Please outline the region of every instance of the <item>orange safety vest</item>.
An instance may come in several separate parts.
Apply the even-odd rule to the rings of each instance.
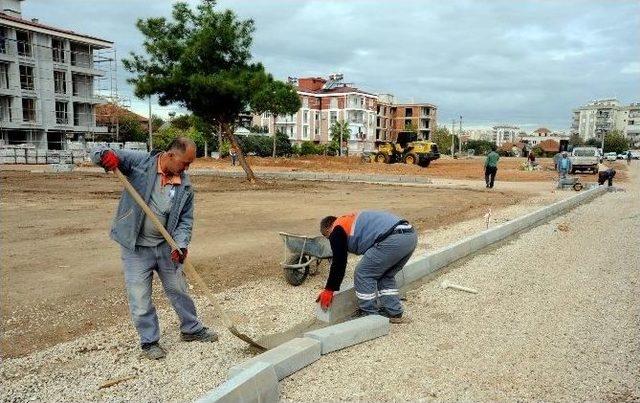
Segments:
[[[353,236],[355,228],[355,223],[359,214],[356,212],[349,214],[338,217],[334,222],[331,228],[331,232],[337,226],[342,227],[345,232],[348,236]]]

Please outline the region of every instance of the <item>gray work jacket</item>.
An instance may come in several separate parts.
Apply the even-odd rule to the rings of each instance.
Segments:
[[[120,160],[119,169],[129,180],[148,205],[157,175],[157,168],[158,152],[149,153],[127,150],[113,150]],[[193,225],[194,194],[187,172],[182,172],[181,177],[182,183],[176,187],[173,205],[167,220],[166,228],[168,232],[174,239],[180,248],[187,248],[190,243]],[[134,250],[138,236],[142,226],[145,213],[125,189],[122,194],[111,229],[110,237],[124,247],[130,250]],[[95,164],[100,165],[101,156],[108,148],[102,144],[93,149],[89,155]]]

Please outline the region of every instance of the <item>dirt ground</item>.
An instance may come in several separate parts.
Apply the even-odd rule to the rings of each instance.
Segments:
[[[442,178],[463,180],[476,179],[483,179],[483,171],[484,157],[475,157],[459,159],[444,157],[433,162],[426,168],[422,168],[416,165],[408,165],[401,163],[394,164],[362,163],[360,157],[348,157],[342,158],[319,156],[306,156],[289,158],[268,158],[248,157],[249,164],[256,172],[265,171],[300,171],[323,172],[344,172],[401,175],[416,175],[434,178]],[[511,182],[541,182],[553,180],[557,175],[551,158],[537,158],[542,170],[536,171],[525,171],[520,169],[526,162],[527,158],[503,158],[499,160],[497,180]],[[242,170],[239,166],[231,167],[229,158],[218,160],[207,158],[201,158],[191,166],[196,169],[209,168],[221,170]],[[627,180],[626,163],[621,161],[617,161],[609,164],[617,171],[616,180]],[[595,175],[589,174],[579,174],[583,181],[596,181]]]
[[[112,175],[82,172],[55,174],[2,170],[0,174],[2,185],[0,203],[2,217],[2,336],[0,343],[3,357],[20,356],[119,322],[129,322],[118,248],[108,237],[108,230],[122,187]],[[206,176],[192,176],[196,192],[196,210],[194,234],[189,256],[209,285],[216,291],[266,277],[281,276],[280,262],[283,256],[282,242],[277,235],[278,231],[308,234],[316,234],[321,216],[368,208],[391,210],[409,219],[419,229],[439,227],[481,215],[489,206],[494,209],[521,202],[533,194],[528,192],[441,189],[341,183],[303,182],[261,182],[255,185],[240,180]],[[156,293],[160,304],[165,301],[161,293]]]

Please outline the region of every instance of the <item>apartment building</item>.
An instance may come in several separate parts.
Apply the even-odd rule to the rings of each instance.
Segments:
[[[300,144],[305,141],[311,141],[322,144],[330,142],[330,127],[338,121],[347,121],[351,135],[346,141],[351,153],[373,150],[375,139],[376,109],[376,95],[358,89],[342,82],[342,75],[336,74],[326,79],[318,77],[294,78],[289,78],[289,82],[297,87],[297,91],[303,105],[298,112],[292,115],[272,117],[267,114],[255,115],[253,121],[254,125],[268,127],[270,136],[279,131],[288,134],[292,142]]]
[[[536,146],[545,141],[546,140],[552,140],[558,143],[562,140],[568,140],[570,136],[562,132],[556,132],[552,131],[544,127],[542,127],[535,130],[530,134],[522,133],[519,137],[520,141],[527,144],[531,146]]]
[[[297,87],[297,91],[303,105],[296,114],[285,116],[254,115],[252,124],[267,128],[270,135],[278,131],[286,132],[293,143],[301,143],[305,141],[312,141],[322,144],[330,142],[330,130],[333,124],[339,121],[347,121],[351,136],[346,140],[351,154],[375,150],[377,140],[394,140],[398,133],[412,127],[424,138],[429,138],[436,125],[436,106],[429,104],[396,104],[392,95],[376,95],[359,89],[350,84],[344,83],[342,74],[333,74],[326,79],[321,77],[289,78],[289,82]]]
[[[508,125],[498,125],[492,127],[492,136],[490,141],[494,142],[498,148],[505,143],[515,143],[520,135],[520,129],[518,126]]]
[[[80,137],[108,131],[106,127],[96,127],[95,106],[103,102],[96,94],[95,82],[97,78],[104,77],[106,73],[96,62],[96,51],[112,48],[113,42],[42,24],[36,19],[28,20],[21,17],[21,0],[0,0],[0,133],[2,143],[6,145],[30,143],[41,149],[64,149],[68,140],[76,140]]]
[[[594,138],[602,140],[602,136],[611,131],[618,130],[625,134],[634,145],[640,145],[640,103],[632,103],[628,105],[621,104],[620,101],[613,98],[592,101],[572,111],[572,133],[577,133],[585,140]]]
[[[427,103],[419,103],[411,104],[401,103],[396,103],[394,97],[388,94],[378,95],[377,114],[376,140],[386,140],[395,141],[399,133],[410,131],[418,133],[418,138],[426,140],[431,139],[431,134],[435,130],[436,114],[437,109],[435,105]]]

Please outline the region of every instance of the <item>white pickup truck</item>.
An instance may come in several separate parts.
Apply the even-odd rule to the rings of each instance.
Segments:
[[[594,173],[598,173],[598,165],[600,161],[600,155],[598,149],[595,147],[575,147],[572,152],[570,159],[572,164],[572,168],[571,173],[575,173],[575,171],[581,171],[586,170],[590,171]]]

